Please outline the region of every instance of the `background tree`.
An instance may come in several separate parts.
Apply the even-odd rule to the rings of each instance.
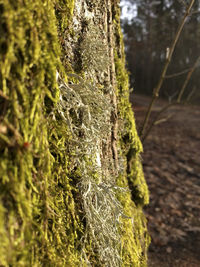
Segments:
[[[170,46],[176,32],[177,28],[184,13],[186,1],[167,1],[163,0],[155,1],[147,1],[149,0],[140,1],[128,0],[124,2],[128,2],[135,6],[137,11],[132,19],[123,19],[122,23],[125,36],[125,42],[127,55],[128,67],[131,73],[131,86],[133,86],[137,92],[151,94],[159,78],[161,69],[165,61],[167,48]],[[193,13],[188,19],[177,45],[167,74],[172,74],[189,69],[194,63],[200,53],[199,40],[199,26],[200,22],[199,17],[199,1],[195,1],[193,8]],[[177,76],[172,79],[167,79],[164,83],[161,92],[162,96],[169,97],[177,94],[184,80],[186,73],[183,73],[183,75]],[[199,81],[198,77],[199,73],[199,69],[198,67],[193,75],[185,94],[186,97],[195,87],[199,88]],[[197,101],[199,93],[197,89],[196,94]]]
[[[129,88],[128,75],[126,71],[122,37],[120,27],[120,15],[118,1],[105,0],[89,1],[54,0],[20,1],[0,0],[0,149],[0,266],[146,266],[147,247],[149,242],[144,215],[142,209],[143,205],[148,203],[148,190],[144,179],[140,157],[142,146],[137,134],[134,117],[129,99]]]

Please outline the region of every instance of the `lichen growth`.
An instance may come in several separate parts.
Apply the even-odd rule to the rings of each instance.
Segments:
[[[84,233],[81,238],[82,258],[88,265],[93,264],[111,266],[120,266],[121,262],[119,253],[120,247],[120,236],[118,231],[119,219],[123,212],[119,202],[116,197],[115,190],[122,190],[124,189],[111,184],[110,177],[104,177],[101,164],[97,161],[98,145],[99,140],[103,140],[107,134],[111,131],[109,124],[110,114],[111,110],[110,105],[109,98],[104,96],[101,89],[85,81],[75,73],[68,76],[74,81],[67,85],[62,78],[58,75],[58,80],[60,91],[60,99],[58,105],[58,111],[64,121],[69,128],[73,138],[68,144],[69,148],[74,153],[73,160],[74,158],[73,168],[79,169],[79,181],[77,185],[81,202],[81,209],[84,215],[85,225]],[[52,112],[51,116],[55,117],[55,114]]]
[[[82,62],[82,69],[87,72],[91,74],[90,75],[96,72],[101,73],[107,69],[109,65],[108,54],[106,45],[103,41],[103,35],[99,30],[99,28],[95,25],[89,24],[85,30],[85,32],[82,37],[82,39],[80,43],[80,51]]]

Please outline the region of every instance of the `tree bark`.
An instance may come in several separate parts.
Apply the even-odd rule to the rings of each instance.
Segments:
[[[147,266],[147,250],[149,239],[142,207],[148,203],[148,190],[143,174],[140,158],[142,146],[137,134],[133,112],[129,100],[129,86],[128,75],[125,68],[125,60],[122,36],[120,26],[120,14],[119,1],[103,0],[89,1],[91,0],[20,1],[0,0],[0,90],[0,241],[0,266]]]

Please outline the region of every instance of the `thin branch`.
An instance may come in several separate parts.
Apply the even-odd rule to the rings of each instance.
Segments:
[[[184,74],[188,72],[191,68],[187,68],[189,69],[186,69],[180,72],[169,75],[166,75],[165,77],[166,79],[171,78],[173,78]]]
[[[187,18],[190,14],[191,9],[195,1],[196,0],[191,0],[188,6],[184,16],[179,26],[174,39],[171,45],[169,52],[169,54],[166,60],[165,64],[163,68],[162,73],[159,80],[157,85],[154,90],[152,99],[150,103],[141,129],[140,135],[142,139],[146,129],[148,121],[152,111],[152,108],[156,100],[159,96],[160,89],[162,85],[165,78],[166,73],[169,65],[171,61],[172,56],[176,45],[186,21]]]
[[[189,102],[191,98],[194,94],[197,88],[194,86],[192,90],[188,95],[186,99],[187,104]]]
[[[189,14],[192,15],[200,13],[200,11],[198,10],[196,11],[194,11]]]
[[[146,139],[150,132],[153,126],[161,122],[165,121],[170,118],[158,120],[161,114],[166,111],[166,110],[172,106],[180,104],[181,100],[181,98],[184,92],[189,81],[190,80],[193,73],[196,68],[197,67],[200,60],[200,56],[199,56],[194,64],[189,70],[188,75],[187,75],[182,87],[181,88],[180,90],[177,98],[176,101],[170,103],[165,106],[160,110],[155,118],[150,125],[148,129],[143,136],[142,138],[141,136],[142,143]],[[188,96],[186,100],[187,103],[191,97],[196,89],[195,87],[194,87],[191,92]]]
[[[199,56],[193,66],[188,73],[183,85],[181,89],[177,98],[177,103],[180,103],[182,96],[189,81],[190,80],[193,73],[196,68],[197,67],[200,60],[200,56]]]
[[[166,91],[165,93],[168,97],[168,103],[172,103],[172,101],[179,92],[177,91],[175,91],[172,95],[168,95]]]
[[[141,138],[141,140],[143,143],[149,134],[153,126],[155,125],[156,121],[158,121],[159,118],[162,113],[172,106],[176,104],[173,102],[174,103],[170,103],[166,105],[161,109],[160,110],[157,114],[155,118],[154,119],[145,133]]]
[[[155,121],[154,125],[157,125],[167,121],[174,115],[172,114],[170,115],[169,115],[165,118],[160,119],[156,121]]]

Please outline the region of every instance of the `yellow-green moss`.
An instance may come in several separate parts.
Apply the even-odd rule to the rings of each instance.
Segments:
[[[146,227],[146,219],[143,213],[142,207],[138,207],[132,200],[130,192],[122,192],[118,194],[118,198],[123,207],[124,214],[133,219],[129,219],[121,217],[120,236],[121,234],[121,257],[123,262],[122,266],[129,266],[140,267],[147,266],[147,249],[150,242]],[[128,187],[128,183],[125,176],[120,176],[117,181],[117,185],[121,187]]]
[[[58,108],[59,104],[60,92],[56,78],[57,71],[64,77],[66,63],[62,61],[66,52],[63,48],[64,37],[70,33],[69,25],[73,14],[74,0],[45,0],[25,1],[0,0],[0,103],[1,107],[0,114],[0,257],[0,266],[81,266],[81,260],[83,244],[81,242],[86,231],[84,213],[81,203],[80,186],[81,168],[74,169],[73,160],[77,159],[73,149],[72,132],[62,117]],[[128,75],[125,69],[123,46],[120,29],[118,7],[114,12],[116,40],[116,49],[115,60],[119,117],[124,121],[124,130],[121,134],[120,141],[123,157],[127,159],[127,170],[119,177],[117,182],[120,187],[130,187],[132,192],[119,193],[118,197],[126,215],[133,218],[133,220],[121,217],[121,224],[119,228],[122,243],[121,254],[123,266],[146,266],[146,249],[148,242],[145,219],[142,210],[142,205],[148,202],[148,194],[140,160],[140,154],[142,147],[136,131],[135,121],[129,99]],[[87,169],[87,174],[94,183],[99,180],[99,174],[93,168],[94,162],[87,159],[83,151],[79,159]],[[85,244],[85,252],[92,264],[99,266],[99,255],[90,237]],[[99,112],[101,117],[105,117],[102,110],[93,109],[98,106],[92,101],[88,105],[93,106],[92,113]]]
[[[62,33],[67,30],[70,24],[72,16],[73,16],[74,6],[75,0],[54,0],[55,10],[55,12],[57,19],[60,32],[61,33]]]
[[[131,105],[129,101],[129,83],[127,71],[126,72],[123,56],[121,59],[116,52],[115,57],[115,62],[117,78],[118,94],[119,103],[118,104],[120,116],[124,121],[124,130],[121,136],[121,142],[122,148],[126,156],[127,160],[127,169],[129,185],[131,189],[133,194],[133,198],[135,202],[143,204],[148,204],[148,200],[149,198],[148,194],[148,190],[144,176],[141,163],[140,154],[143,150],[142,145],[137,133],[133,111]]]
[[[68,24],[69,16],[63,15],[66,11],[72,16],[74,1],[50,1],[46,0],[28,1],[22,1],[0,0],[0,89],[5,96],[0,98],[1,109],[0,134],[0,244],[0,266],[78,266],[80,262],[80,251],[76,244],[82,229],[74,199],[76,191],[70,178],[69,168],[70,158],[65,149],[70,139],[70,135],[66,125],[55,112],[55,119],[51,118],[51,112],[55,110],[59,95],[59,90],[56,79],[56,70],[64,71],[60,60],[61,54],[59,35],[57,24],[63,30]],[[55,8],[59,10],[56,17]]]
[[[149,195],[148,194],[148,189],[144,177],[141,164],[140,153],[144,151],[140,140],[137,133],[134,116],[131,104],[129,100],[129,77],[127,71],[125,67],[125,59],[123,39],[120,26],[120,21],[119,10],[116,10],[115,21],[115,35],[117,46],[116,44],[115,57],[115,66],[116,72],[117,86],[118,108],[120,117],[123,121],[124,125],[124,129],[121,134],[121,144],[123,151],[126,156],[127,160],[127,170],[129,185],[133,191],[133,200],[138,203],[141,202],[141,204],[148,204]]]
[[[115,64],[117,84],[117,93],[119,117],[123,122],[123,129],[120,133],[120,146],[122,150],[122,153],[126,159],[127,167],[126,172],[118,178],[118,185],[121,186],[130,188],[131,192],[123,193],[119,194],[119,199],[124,209],[124,213],[129,217],[133,217],[133,221],[122,218],[121,236],[122,242],[122,254],[123,266],[147,266],[147,250],[149,243],[149,236],[147,232],[146,220],[142,210],[143,205],[148,204],[149,200],[148,188],[144,176],[141,163],[140,154],[143,150],[142,145],[137,133],[134,116],[131,104],[129,100],[129,77],[125,65],[125,59],[123,39],[120,26],[120,18],[119,9],[115,9],[115,15],[114,19],[115,29],[115,39],[116,43],[115,56]]]

